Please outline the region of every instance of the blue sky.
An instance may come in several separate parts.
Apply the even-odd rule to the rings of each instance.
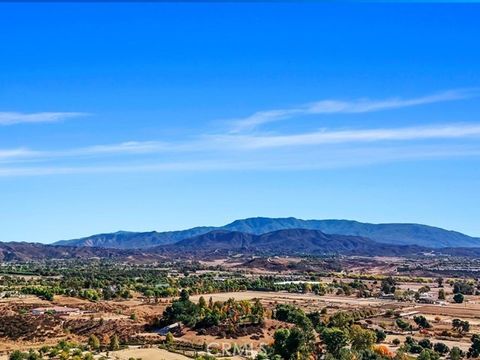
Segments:
[[[171,230],[200,225],[220,225],[238,218],[254,216],[295,216],[301,218],[344,218],[372,222],[419,222],[480,236],[480,46],[479,4],[257,4],[251,3],[165,4],[1,4],[0,10],[0,241],[51,241],[119,230]]]

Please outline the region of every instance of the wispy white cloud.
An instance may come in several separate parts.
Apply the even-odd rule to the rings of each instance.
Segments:
[[[50,155],[55,156],[82,156],[95,155],[135,154],[139,154],[159,152],[168,150],[172,145],[164,142],[156,141],[129,141],[116,144],[97,145],[68,150],[61,152],[51,152]]]
[[[335,100],[329,99],[306,104],[295,108],[270,110],[257,112],[247,117],[231,121],[232,125],[231,133],[238,133],[251,130],[263,124],[269,123],[291,118],[295,116],[313,115],[316,114],[365,113],[393,109],[450,101],[465,99],[479,96],[480,92],[476,89],[468,89],[466,90],[452,90],[411,99],[393,98],[380,100],[362,99],[358,99],[350,101]]]
[[[480,123],[468,123],[466,124],[451,124],[424,126],[346,130],[322,130],[299,134],[277,135],[240,135],[234,134],[201,136],[190,141],[169,142],[155,141],[136,141],[59,150],[37,150],[22,148],[0,150],[0,161],[31,160],[47,161],[64,158],[76,158],[87,157],[92,158],[113,157],[125,155],[165,154],[170,153],[199,154],[215,152],[236,152],[240,154],[244,151],[259,151],[267,149],[325,146],[337,144],[349,145],[361,143],[398,142],[425,140],[458,139],[480,138]]]
[[[202,161],[179,161],[138,164],[103,165],[83,166],[42,166],[20,167],[8,167],[0,168],[0,177],[21,176],[63,175],[78,174],[120,173],[130,173],[180,171],[200,171],[219,170],[253,169],[258,168],[258,164],[243,162],[240,164],[229,161],[207,160]]]
[[[466,98],[478,95],[474,90],[456,90],[410,99],[367,100],[363,99],[352,101],[325,100],[305,105],[298,108],[260,112],[235,122],[235,131],[212,134],[201,133],[194,137],[165,141],[133,141],[60,149],[34,149],[23,147],[0,149],[0,177],[69,174],[145,172],[165,171],[244,170],[295,170],[355,166],[392,161],[470,156],[480,156],[480,123],[452,123],[417,126],[317,129],[301,133],[282,133],[247,131],[266,123],[311,114],[354,113],[370,112]],[[24,122],[34,122],[57,121],[70,117],[86,115],[82,113],[47,113],[25,114],[0,112],[0,126]]]
[[[403,141],[437,139],[450,139],[459,138],[480,137],[480,124],[450,124],[448,125],[440,125],[416,127],[388,128],[381,128],[357,130],[350,130],[332,131],[324,130],[300,134],[286,135],[270,135],[266,136],[248,135],[222,135],[211,138],[220,143],[238,148],[252,149],[315,145],[347,143],[390,141]]]
[[[66,119],[89,115],[81,112],[43,112],[31,113],[9,112],[0,112],[0,125],[4,126],[17,124],[24,123],[48,123],[61,121]]]
[[[0,161],[6,161],[18,159],[28,159],[33,160],[37,159],[44,160],[69,157],[87,157],[104,156],[113,155],[111,156],[130,154],[144,154],[164,152],[171,148],[175,147],[175,145],[156,141],[131,141],[115,144],[97,145],[70,149],[56,150],[32,150],[27,148],[5,149],[4,150],[0,149]]]
[[[309,152],[306,156],[303,152],[289,152],[275,156],[267,155],[246,157],[241,159],[224,154],[213,158],[200,159],[196,161],[184,161],[180,160],[151,162],[142,164],[126,163],[115,165],[107,165],[101,164],[86,166],[81,165],[73,166],[50,165],[44,166],[0,167],[0,177],[15,177],[86,174],[127,173],[172,172],[238,171],[303,171],[332,169],[349,167],[368,166],[376,164],[416,160],[431,160],[462,157],[480,157],[480,146],[448,145],[437,144],[428,146],[422,145],[406,146],[334,148],[327,152],[322,150]]]
[[[315,164],[320,157],[322,166],[333,166],[336,161],[344,165],[351,162],[364,163],[367,158],[377,158],[382,154],[382,160],[388,159],[406,158],[425,157],[426,148],[418,145],[426,145],[425,140],[431,140],[433,150],[429,150],[431,154],[448,156],[454,150],[447,148],[444,140],[459,140],[463,143],[480,138],[480,123],[478,124],[451,124],[416,127],[382,128],[351,130],[324,130],[292,135],[225,135],[205,136],[186,142],[174,142],[170,143],[157,141],[129,142],[52,151],[45,151],[22,148],[0,150],[0,164],[14,166],[14,168],[0,168],[5,174],[42,173],[108,172],[145,171],[161,170],[210,169],[228,169],[253,167],[258,169],[262,163],[266,168],[271,167],[279,158],[292,160],[276,166],[296,168],[303,165],[305,161],[315,154]],[[152,165],[131,165],[131,161],[135,162],[153,161],[151,159],[172,162]],[[455,156],[478,154],[478,145],[475,151],[455,148]],[[26,163],[42,162],[44,167],[27,168]],[[360,153],[371,150],[371,146],[375,146],[375,151],[371,155],[359,157]],[[102,164],[94,167],[89,166],[85,167],[85,160],[89,164]],[[399,152],[396,155],[392,149]],[[304,147],[310,148],[305,152]],[[460,144],[454,141],[455,146]]]
[[[18,148],[14,149],[3,149],[5,150],[0,149],[0,160],[21,158],[24,157],[32,157],[34,154],[34,152],[29,150],[25,148]]]

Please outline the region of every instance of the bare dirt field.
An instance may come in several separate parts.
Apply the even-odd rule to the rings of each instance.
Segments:
[[[208,300],[211,296],[214,301],[226,301],[230,298],[237,300],[249,300],[257,298],[266,306],[271,306],[277,303],[282,303],[293,304],[304,309],[313,310],[317,310],[326,306],[332,306],[341,308],[346,307],[351,308],[352,306],[357,307],[378,307],[388,305],[400,306],[402,305],[394,301],[374,298],[360,298],[344,296],[337,296],[329,295],[321,296],[313,294],[305,294],[282,292],[248,291],[242,292],[232,292],[211,294],[202,296]],[[197,302],[201,295],[191,296],[192,301]]]
[[[467,303],[463,304],[458,304],[436,305],[429,305],[419,306],[414,309],[423,314],[429,314],[433,315],[457,317],[466,318],[476,318],[480,319],[480,304],[472,304]]]
[[[42,300],[35,296],[31,295],[25,295],[27,296],[23,296],[12,298],[4,298],[0,299],[0,305],[13,303],[18,304],[23,304],[30,305],[32,304],[42,306],[48,305],[51,303],[50,302],[43,300]]]
[[[143,360],[191,360],[190,358],[179,354],[156,348],[131,348],[109,353],[112,359],[121,360],[127,360],[131,358],[140,358]]]

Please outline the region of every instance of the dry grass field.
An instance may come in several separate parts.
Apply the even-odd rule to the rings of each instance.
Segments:
[[[237,300],[250,300],[258,298],[267,307],[272,307],[277,304],[291,304],[299,307],[305,310],[312,311],[319,310],[327,306],[342,309],[347,309],[367,307],[382,307],[386,305],[400,308],[407,305],[399,303],[394,301],[374,298],[358,298],[354,296],[345,296],[327,295],[321,296],[313,294],[306,294],[282,292],[250,291],[238,292],[218,293],[207,295],[199,295],[191,296],[191,300],[195,302],[202,296],[208,300],[211,296],[214,301],[226,301],[231,298]]]
[[[191,360],[191,358],[175,353],[167,351],[162,349],[154,348],[129,348],[131,349],[126,349],[109,353],[111,359],[120,360],[127,360],[133,358],[137,359],[140,358],[143,360]]]

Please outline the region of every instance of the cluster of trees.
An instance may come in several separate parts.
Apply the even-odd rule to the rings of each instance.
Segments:
[[[453,300],[457,303],[463,303],[465,299],[465,295],[477,295],[480,293],[479,288],[479,284],[471,281],[457,281],[452,283],[453,291],[453,295],[454,293]]]
[[[458,360],[466,358],[480,358],[480,335],[474,334],[471,339],[471,345],[469,349],[466,353],[456,346],[450,348],[445,344],[441,342],[433,343],[428,339],[423,339],[419,341],[416,340],[411,337],[406,338],[405,342],[399,350],[397,355],[407,353],[416,354],[418,355],[417,359],[422,360],[437,360],[444,356],[448,355],[448,359],[453,360]]]
[[[352,282],[346,282],[334,280],[332,283],[324,283],[318,282],[314,276],[308,281],[301,282],[287,281],[281,281],[281,278],[273,276],[263,276],[256,278],[247,278],[237,274],[235,277],[218,280],[211,274],[197,276],[192,276],[177,279],[174,284],[169,278],[172,287],[179,288],[188,288],[191,294],[199,294],[250,290],[255,291],[286,291],[292,293],[313,293],[319,295],[331,294],[350,295],[356,293],[363,297],[369,296],[370,292],[367,285],[359,279]]]
[[[234,332],[239,325],[246,324],[258,324],[262,323],[264,319],[265,311],[263,306],[257,298],[254,302],[246,301],[238,301],[231,299],[224,302],[219,301],[213,302],[211,297],[208,302],[201,296],[197,305],[189,299],[189,294],[186,290],[182,290],[179,299],[174,301],[164,312],[159,324],[161,326],[172,324],[176,322],[180,322],[192,328],[198,329],[207,328],[213,326],[226,325],[229,332]]]
[[[35,273],[43,276],[37,277],[4,276],[0,278],[0,285],[5,290],[16,290],[50,299],[55,295],[62,295],[83,298],[93,301],[129,298],[133,292],[139,292],[150,301],[165,297],[178,296],[180,289],[188,289],[191,294],[202,294],[250,290],[257,291],[286,291],[294,293],[314,293],[320,295],[331,293],[342,295],[350,295],[355,293],[360,297],[367,297],[372,296],[372,290],[361,279],[356,279],[352,282],[334,281],[328,284],[318,282],[318,276],[311,275],[306,282],[289,282],[287,278],[280,278],[276,276],[265,276],[257,278],[248,278],[240,273],[211,272],[196,275],[195,271],[201,266],[193,264],[170,264],[168,268],[156,268],[151,266],[125,265],[102,260],[96,261],[70,261],[50,262],[43,264],[25,264],[6,269],[7,273],[28,275]]]
[[[281,282],[282,278],[268,276],[252,279],[237,273],[217,273],[213,272],[197,275],[193,273],[197,267],[184,268],[176,264],[167,269],[160,269],[148,266],[126,265],[118,264],[105,261],[72,261],[43,264],[26,264],[6,269],[7,273],[27,275],[34,272],[47,275],[38,277],[26,277],[3,275],[0,279],[0,286],[5,290],[20,291],[26,294],[32,294],[50,300],[56,295],[62,295],[83,298],[91,301],[129,298],[133,292],[140,292],[150,301],[165,297],[179,296],[179,289],[188,289],[191,294],[204,294],[220,292],[229,292],[249,290],[260,291],[284,291],[305,293],[312,292],[321,295],[338,291],[350,294],[354,289],[344,283],[335,283],[330,285],[305,283]]]
[[[385,347],[375,345],[385,339],[385,333],[381,331],[372,331],[355,324],[355,321],[371,316],[374,312],[368,311],[337,312],[330,317],[325,310],[308,313],[292,305],[278,304],[272,316],[278,320],[293,324],[292,328],[276,330],[274,337],[274,344],[266,352],[259,355],[258,359],[291,360],[311,359],[312,357],[333,360],[362,359],[376,360],[386,359],[391,355]],[[317,337],[321,338],[321,344],[316,341]]]
[[[470,329],[470,323],[467,321],[466,321],[459,319],[453,319],[452,322],[452,327],[453,329],[461,334],[463,334],[467,333]]]
[[[420,329],[427,329],[432,327],[431,325],[425,317],[426,316],[420,315],[416,316],[414,316],[414,321]]]
[[[115,351],[121,349],[119,338],[115,335],[111,337],[108,346],[102,346],[100,340],[95,335],[91,335],[88,340],[88,344],[79,344],[74,342],[62,340],[56,346],[44,346],[37,350],[22,351],[16,350],[9,355],[9,360],[41,360],[47,358],[51,359],[72,360],[81,360],[108,359],[105,357],[98,357],[98,352],[102,350],[105,351]]]
[[[428,339],[423,339],[418,341],[409,336],[407,337],[404,344],[400,348],[396,354],[403,354],[408,353],[418,355],[416,359],[423,360],[437,360],[444,356],[449,356],[448,358],[452,360],[458,360],[464,358],[465,354],[460,348],[456,347],[449,348],[448,346],[441,342],[433,343]]]
[[[392,355],[385,346],[376,345],[385,340],[386,335],[382,329],[371,330],[354,323],[361,318],[371,316],[367,311],[355,312],[351,313],[339,312],[330,317],[323,328],[317,327],[326,352],[325,358],[330,360],[339,359],[343,360],[352,359],[370,359],[377,360],[391,358]]]
[[[25,286],[21,288],[21,292],[24,294],[34,295],[37,296],[42,299],[49,300],[49,301],[53,300],[55,294],[58,294],[61,290],[49,287],[39,286],[34,285],[32,286]]]
[[[309,359],[315,351],[315,343],[316,335],[314,322],[320,322],[322,317],[320,313],[310,314],[310,317],[301,309],[292,305],[282,304],[277,305],[272,317],[278,320],[293,324],[294,326],[289,329],[280,329],[275,332],[274,337],[274,344],[270,347],[266,348],[266,352],[259,355],[258,358],[262,360],[267,359]]]
[[[0,278],[0,284],[5,291],[17,291],[27,294],[35,295],[51,301],[55,295],[62,295],[83,298],[94,301],[102,299],[127,298],[131,296],[131,292],[147,284],[155,284],[161,281],[166,281],[167,277],[165,270],[161,270],[131,266],[127,266],[105,262],[72,261],[68,263],[56,263],[23,265],[20,269],[14,268],[8,270],[14,273],[23,272],[27,274],[30,268],[41,274],[46,273],[46,276],[34,277],[26,277],[5,275]]]
[[[316,358],[328,360],[379,360],[388,359],[405,360],[415,358],[419,360],[437,360],[447,356],[452,360],[457,360],[465,358],[480,358],[480,335],[474,334],[471,339],[472,345],[467,353],[455,346],[451,348],[441,342],[432,343],[429,339],[416,340],[408,335],[405,342],[399,349],[396,354],[392,354],[385,346],[379,345],[387,337],[382,330],[372,330],[358,325],[358,320],[370,316],[369,311],[357,312],[338,312],[330,316],[324,311],[307,313],[292,305],[281,304],[277,306],[272,315],[275,319],[293,324],[292,328],[277,330],[274,337],[274,344],[264,353],[259,355],[258,359],[287,360],[296,360]],[[456,331],[463,334],[467,333],[471,327],[469,323],[460,319],[453,319],[452,328]],[[414,317],[415,324],[421,329],[432,327],[423,315]],[[412,325],[399,317],[395,322],[401,329],[412,330]],[[398,338],[394,343],[400,345]],[[319,337],[321,342],[316,341]]]
[[[106,350],[115,351],[120,349],[120,341],[117,335],[114,335],[108,339],[108,345],[102,345],[99,338],[94,334],[91,334],[88,340],[88,345],[89,349],[93,351]]]
[[[19,265],[7,270],[13,274],[27,274],[36,272],[47,276],[22,278],[17,276],[3,276],[0,280],[0,284],[6,290],[18,290],[24,293],[33,294],[49,300],[55,295],[63,295],[87,299],[92,301],[130,298],[134,292],[139,292],[148,300],[158,302],[159,298],[179,296],[180,289],[188,289],[190,294],[202,294],[250,290],[257,291],[286,291],[294,293],[314,293],[318,295],[333,294],[350,296],[354,294],[358,297],[371,297],[381,292],[397,295],[397,282],[404,278],[369,276],[355,277],[354,274],[348,275],[353,281],[335,280],[331,283],[319,283],[319,275],[310,274],[305,282],[297,282],[275,276],[266,276],[255,278],[248,278],[240,273],[211,272],[199,274],[194,272],[202,266],[198,264],[170,264],[168,268],[157,268],[153,266],[126,265],[105,261],[78,261],[42,264],[29,264]],[[459,294],[467,294],[471,292],[471,283],[458,283]],[[374,280],[370,285],[363,280]],[[408,297],[415,294],[402,294]],[[414,279],[421,282],[425,279]]]
[[[470,329],[470,322],[459,319],[452,319],[452,329],[457,332],[463,335],[463,334],[467,333]],[[414,317],[414,321],[417,326],[421,329],[426,329],[431,328],[431,325],[425,317],[421,315]],[[401,318],[397,318],[395,322],[400,329],[404,331],[412,331],[413,329],[412,325],[407,321]]]
[[[287,291],[293,293],[313,293],[321,296],[327,294],[332,294],[349,296],[354,294],[358,297],[363,298],[373,296],[375,284],[369,286],[363,281],[359,279],[354,279],[353,281],[347,282],[341,281],[334,279],[331,283],[311,282],[299,282],[283,283],[273,282],[272,286],[265,286],[262,288],[258,288],[254,286],[249,286],[247,290]]]
[[[453,283],[453,293],[456,294],[461,293],[459,294],[469,295],[473,295],[475,294],[477,290],[473,283],[468,282],[464,281],[458,281]]]
[[[399,359],[411,359],[405,355],[408,354],[412,354],[416,356],[417,360],[438,360],[446,356],[451,360],[458,360],[466,358],[480,358],[480,335],[474,334],[471,338],[471,346],[467,352],[462,351],[459,347],[454,346],[450,348],[445,344],[441,342],[432,343],[429,339],[426,338],[418,341],[410,336],[407,336],[405,342],[399,349],[396,356]],[[468,321],[463,321],[459,319],[454,319],[452,323],[453,329],[462,333],[463,334],[470,329]],[[396,344],[401,342],[397,339]]]
[[[37,350],[22,351],[18,350],[13,351],[9,356],[9,360],[41,360],[47,358],[51,359],[72,360],[82,360],[107,359],[103,357],[98,358],[97,353],[102,350],[111,351],[120,350],[120,341],[116,335],[112,336],[107,346],[102,346],[99,339],[94,335],[90,335],[87,344],[80,344],[70,341],[63,340],[54,346],[44,346]]]
[[[81,345],[73,342],[61,340],[56,346],[44,346],[37,350],[22,351],[16,350],[9,355],[9,360],[39,360],[47,358],[51,359],[74,360],[94,360],[94,354],[89,351],[89,347],[85,345]]]

